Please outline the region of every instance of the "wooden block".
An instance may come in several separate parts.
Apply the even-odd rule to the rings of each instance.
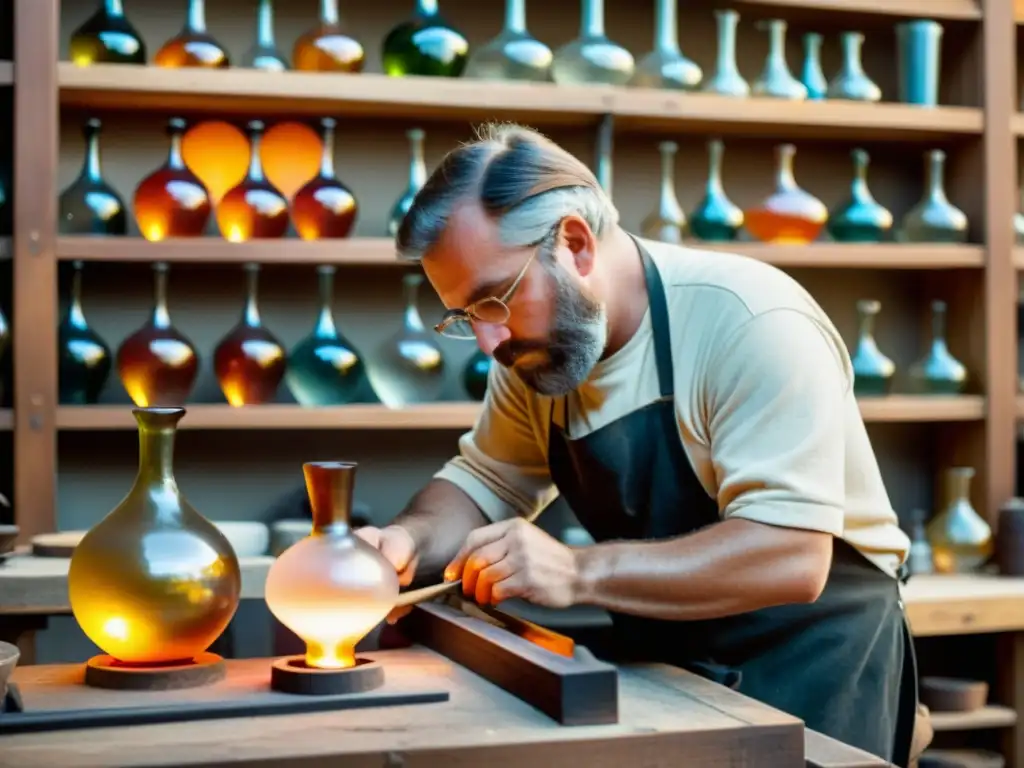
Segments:
[[[892,764],[859,748],[850,746],[828,736],[809,729],[805,729],[804,739],[806,768],[884,768]]]

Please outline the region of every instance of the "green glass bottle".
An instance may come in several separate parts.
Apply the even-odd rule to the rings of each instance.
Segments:
[[[966,368],[950,353],[946,341],[946,320],[947,306],[944,301],[936,300],[931,303],[932,315],[932,336],[927,353],[923,358],[912,365],[909,373],[912,391],[917,394],[928,395],[955,395],[964,392],[968,378]]]
[[[893,217],[890,211],[878,203],[874,198],[867,184],[867,171],[870,160],[868,153],[862,149],[854,149],[851,154],[854,165],[854,173],[849,197],[830,213],[827,228],[833,239],[838,242],[879,242],[886,238],[893,225]]]
[[[382,47],[383,69],[386,74],[392,76],[426,76],[459,77],[465,68],[469,52],[469,44],[464,35],[447,23],[439,14],[438,0],[416,0],[416,9],[412,18],[394,27],[385,37]]]
[[[81,298],[83,263],[75,260],[74,264],[69,306],[58,328],[58,364],[59,400],[60,404],[83,405],[96,403],[108,379],[112,366],[111,350],[101,337],[90,327],[84,315]]]
[[[857,344],[851,359],[854,376],[854,392],[857,397],[868,396],[883,396],[889,394],[896,365],[878,349],[874,336],[874,324],[881,307],[880,301],[875,300],[861,300],[856,303],[859,320],[859,328]]]
[[[98,63],[123,64],[146,64],[146,50],[144,42],[139,34],[127,19],[123,9],[122,0],[101,0],[95,13],[72,32],[69,42],[69,55],[71,62],[80,67]]]
[[[463,385],[470,398],[477,401],[481,401],[485,398],[489,373],[492,366],[493,360],[481,350],[478,349],[467,361],[464,368],[462,377]]]
[[[946,154],[941,150],[930,150],[925,154],[926,172],[926,183],[923,197],[903,218],[897,239],[906,242],[941,243],[966,243],[970,223],[965,213],[950,202],[945,192],[944,173]]]
[[[83,128],[86,145],[85,157],[79,176],[61,192],[58,202],[58,230],[61,234],[76,235],[125,235],[127,230],[127,217],[125,205],[117,192],[104,178],[101,170],[99,136],[101,131],[101,121],[95,117],[87,120]]]
[[[708,144],[709,169],[704,196],[689,216],[689,225],[691,233],[700,240],[708,242],[726,242],[735,240],[744,223],[744,215],[741,209],[730,200],[724,191],[721,174],[724,145],[720,139],[712,139]]]

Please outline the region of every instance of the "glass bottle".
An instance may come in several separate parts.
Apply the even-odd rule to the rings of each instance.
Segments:
[[[911,514],[912,520],[911,542],[907,562],[911,575],[929,574],[934,572],[934,565],[932,548],[927,538],[926,527],[926,512],[921,509],[914,509]]]
[[[122,64],[146,64],[146,50],[144,41],[124,14],[122,0],[99,0],[97,9],[91,16],[72,32],[69,42],[69,57],[71,62],[78,66],[86,66],[97,63]]]
[[[931,304],[931,332],[932,336],[927,353],[923,358],[912,365],[909,372],[912,391],[917,394],[930,395],[954,395],[962,393],[966,387],[968,375],[965,367],[949,351],[946,340],[946,328],[947,306],[944,301],[934,300]]]
[[[1015,245],[1024,245],[1024,211],[1017,211],[1013,217],[1013,226],[1015,241]],[[1024,194],[1019,193],[1019,199],[1024,200]]]
[[[494,360],[478,348],[469,358],[464,366],[462,379],[463,385],[467,393],[472,400],[481,401],[485,398],[489,374]]]
[[[243,266],[245,277],[245,300],[241,320],[218,344],[214,353],[214,370],[222,391],[229,404],[234,407],[266,403],[273,400],[284,375],[286,364],[286,352],[278,340],[262,323],[259,311],[257,297],[260,266],[255,263],[248,263]]]
[[[707,93],[713,93],[725,96],[741,98],[750,96],[750,86],[739,72],[736,56],[736,43],[739,14],[732,10],[714,10],[717,28],[717,50],[715,71],[712,77],[706,81],[702,90]]]
[[[226,193],[217,207],[216,216],[219,229],[224,238],[235,243],[261,238],[280,238],[285,235],[289,222],[288,201],[281,193],[264,175],[260,155],[260,144],[264,129],[263,121],[253,120],[248,123],[247,130],[250,146],[250,162],[248,174],[240,183]]]
[[[967,573],[979,570],[987,561],[995,550],[991,527],[975,510],[970,501],[970,483],[976,471],[970,467],[951,467],[946,473],[947,504],[943,510],[931,520],[927,527],[927,536],[932,548],[934,568],[938,573]]]
[[[942,150],[931,150],[925,154],[927,181],[923,198],[904,216],[899,233],[899,240],[906,242],[961,243],[966,242],[968,231],[968,219],[964,212],[950,203],[946,195],[944,185],[944,168],[946,156]]]
[[[90,327],[84,315],[81,296],[83,262],[75,260],[73,264],[73,274],[69,306],[58,327],[58,367],[59,403],[71,405],[95,404],[108,379],[112,366],[111,350],[101,337]]]
[[[784,20],[777,19],[758,23],[756,28],[769,31],[769,50],[762,72],[752,86],[752,94],[757,96],[793,100],[805,100],[808,94],[805,86],[791,74],[786,58],[786,38],[787,24]]]
[[[816,239],[827,221],[828,211],[821,201],[798,186],[794,178],[793,167],[796,148],[791,144],[783,144],[776,148],[777,169],[775,191],[759,205],[746,211],[744,215],[746,229],[756,239],[762,242],[791,245],[808,244]]]
[[[154,56],[154,65],[169,68],[192,67],[215,68],[226,68],[230,66],[229,53],[218,41],[207,32],[205,17],[205,0],[189,0],[186,21],[181,31],[162,46]]]
[[[654,49],[640,60],[631,83],[636,86],[691,91],[699,88],[703,75],[701,67],[683,54],[680,48],[677,31],[677,0],[657,0],[655,8],[656,21],[655,21]]]
[[[691,233],[700,240],[708,242],[724,242],[736,240],[744,221],[743,211],[729,199],[724,190],[722,182],[722,162],[724,151],[724,143],[718,139],[713,139],[707,143],[709,166],[705,194],[689,216],[689,225]]]
[[[599,84],[610,85],[627,85],[636,71],[634,57],[627,49],[609,39],[605,34],[604,11],[604,0],[582,0],[582,11],[579,37],[556,50],[552,67],[552,78],[556,83],[571,85]]]
[[[199,365],[198,355],[192,342],[172,325],[167,305],[167,280],[169,268],[166,263],[158,262],[153,265],[155,277],[155,297],[150,319],[122,342],[117,352],[117,368],[121,381],[133,403],[140,407],[181,405],[186,401],[194,385]]]
[[[221,120],[207,120],[190,126],[182,138],[181,149],[182,157],[188,169],[193,172],[207,190],[212,206],[216,207],[225,193],[243,180],[248,170],[250,154],[249,142],[244,132],[231,123]]]
[[[614,118],[610,115],[606,115],[599,121],[595,145],[595,152],[594,175],[603,191],[610,197],[612,196],[613,174],[613,160],[612,155],[614,139]]]
[[[418,192],[426,182],[427,174],[424,156],[424,130],[417,128],[406,131],[410,147],[410,155],[409,178],[407,189],[393,205],[388,216],[387,231],[389,236],[395,237]]]
[[[865,35],[858,32],[845,32],[840,35],[843,57],[842,70],[829,82],[827,97],[831,99],[867,102],[876,102],[881,100],[881,90],[864,71],[862,63],[862,49]]]
[[[449,24],[439,13],[438,0],[416,0],[413,18],[397,25],[388,32],[382,44],[383,72],[390,76],[424,76],[459,77],[465,69],[469,52],[469,44],[464,35]]]
[[[273,0],[260,0],[257,12],[257,29],[254,43],[243,56],[242,66],[264,71],[280,72],[289,69],[287,60],[278,48],[275,40],[273,14]]]
[[[807,90],[807,100],[824,100],[828,89],[828,83],[824,75],[821,64],[821,51],[823,40],[822,34],[810,32],[803,35],[804,49],[805,53],[800,80]]]
[[[4,314],[2,307],[0,307],[0,402],[6,408],[10,397],[9,387],[7,383],[11,370],[11,362],[9,358],[9,352],[11,344],[11,336],[9,324]]]
[[[856,347],[851,359],[854,376],[854,392],[857,397],[888,395],[891,390],[895,368],[894,362],[880,351],[874,337],[874,329],[877,316],[881,308],[879,300],[861,300],[856,305],[859,318],[859,329]]]
[[[642,222],[641,230],[645,238],[679,244],[686,234],[686,217],[679,203],[675,190],[675,166],[678,143],[671,141],[662,141],[658,146],[661,157],[659,195],[657,206]]]
[[[320,0],[320,16],[317,24],[298,38],[293,46],[292,63],[296,70],[308,71],[354,73],[362,72],[365,62],[365,52],[362,44],[348,33],[339,16],[337,0]]]
[[[525,0],[506,0],[504,25],[502,31],[493,39],[470,54],[464,75],[465,77],[489,80],[524,81],[544,82],[551,79],[550,70],[553,59],[553,52],[549,47],[532,36],[527,30]]]
[[[337,122],[332,118],[323,118],[320,122],[323,148],[319,172],[296,193],[292,202],[292,220],[301,239],[312,240],[327,238],[345,238],[350,234],[358,214],[358,204],[353,192],[337,178],[334,163],[334,133]]]
[[[183,119],[175,117],[168,120],[167,131],[170,141],[167,161],[143,180],[135,190],[133,207],[137,224],[142,236],[151,241],[160,241],[170,237],[197,237],[203,235],[211,210],[210,197],[205,187],[199,179],[185,164],[182,153],[182,138],[187,126]]]
[[[867,171],[870,159],[868,153],[862,149],[854,149],[851,154],[854,165],[854,173],[849,197],[830,213],[827,225],[830,236],[837,242],[879,242],[885,239],[892,227],[893,219],[892,213],[875,200],[868,186],[867,179]]]
[[[105,181],[102,173],[99,137],[102,126],[100,119],[90,117],[83,126],[86,148],[84,161],[79,176],[60,195],[58,203],[59,210],[58,231],[62,234],[126,235],[127,230],[127,215],[123,201],[117,191]]]

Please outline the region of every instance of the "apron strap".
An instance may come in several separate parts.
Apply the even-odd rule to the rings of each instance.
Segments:
[[[674,392],[672,356],[669,317],[666,294],[660,275],[648,251],[636,238],[631,235],[640,255],[643,264],[650,308],[655,356],[661,398],[671,398]]]

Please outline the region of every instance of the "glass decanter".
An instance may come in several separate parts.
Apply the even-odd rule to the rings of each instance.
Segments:
[[[976,471],[970,467],[951,467],[946,473],[947,504],[939,514],[933,517],[927,527],[927,536],[932,548],[934,569],[940,573],[967,573],[979,570],[990,558],[994,550],[994,542],[991,527],[974,509],[970,500],[970,485]]]
[[[494,39],[471,53],[464,73],[465,77],[489,80],[509,80],[542,82],[551,80],[550,70],[553,59],[553,52],[549,47],[532,36],[527,30],[525,0],[506,0],[504,25],[502,30]]]
[[[157,66],[170,68],[191,67],[214,68],[226,68],[230,66],[229,53],[219,42],[207,32],[205,17],[205,0],[190,0],[185,23],[181,31],[162,46],[155,55],[153,63]]]
[[[295,69],[305,71],[356,73],[362,72],[365,62],[365,52],[363,46],[357,39],[350,35],[340,21],[337,0],[320,0],[320,16],[317,24],[298,38],[293,47],[292,62]]]
[[[717,49],[715,71],[712,77],[706,81],[702,90],[707,93],[713,93],[725,96],[740,98],[750,96],[750,86],[739,72],[736,57],[736,43],[739,14],[732,10],[714,10],[717,28]]]
[[[319,172],[296,193],[293,199],[291,215],[296,230],[302,239],[311,240],[326,238],[345,238],[350,234],[358,214],[358,204],[353,192],[337,178],[334,163],[334,133],[337,122],[332,118],[323,118],[320,122],[323,148]]]
[[[180,118],[171,118],[168,122],[167,131],[170,141],[167,162],[140,182],[134,193],[134,212],[139,231],[144,238],[151,241],[160,241],[167,238],[196,237],[203,235],[211,210],[210,197],[205,187],[199,179],[185,164],[182,153],[182,138],[186,128],[186,122]]]
[[[418,192],[426,182],[427,174],[424,156],[424,133],[422,129],[414,128],[406,132],[410,147],[409,179],[407,188],[394,204],[389,212],[387,226],[388,236],[395,237]]]
[[[123,202],[117,191],[105,181],[102,173],[99,137],[102,125],[100,119],[92,118],[84,123],[83,131],[86,147],[84,162],[77,178],[60,195],[58,203],[59,210],[58,231],[63,234],[125,235],[127,230],[127,213]]]
[[[97,9],[91,16],[72,32],[69,42],[69,57],[71,62],[78,66],[86,66],[97,63],[124,64],[146,64],[146,49],[144,41],[124,14],[122,0],[100,0]]]
[[[260,155],[260,144],[264,129],[263,121],[253,120],[248,123],[247,130],[250,146],[250,165],[246,178],[225,194],[217,207],[216,218],[220,232],[226,240],[237,243],[260,238],[280,238],[285,235],[289,222],[288,201],[281,193],[264,175]]]
[[[325,265],[317,268],[320,302],[321,306],[313,332],[299,343],[289,355],[285,378],[288,389],[300,405],[310,407],[342,405],[360,401],[366,393],[368,382],[362,357],[350,341],[338,332],[332,309],[335,266]]]
[[[787,23],[783,20],[776,19],[758,23],[756,28],[769,31],[769,50],[762,72],[752,86],[752,92],[755,96],[794,100],[805,100],[808,94],[805,86],[791,74],[786,58],[786,41]]]
[[[828,89],[828,83],[824,75],[821,64],[821,51],[823,40],[822,34],[810,32],[803,35],[804,49],[804,57],[800,80],[807,90],[807,100],[824,100]]]
[[[214,371],[222,391],[229,404],[234,407],[265,403],[274,399],[285,372],[287,355],[285,350],[276,337],[263,325],[259,311],[257,297],[260,266],[254,263],[244,264],[245,282],[245,301],[240,322],[218,343],[214,353]]]
[[[260,0],[257,12],[257,26],[255,43],[244,54],[241,66],[264,71],[280,72],[288,69],[288,62],[277,46],[274,33],[273,8],[273,0]]]
[[[465,69],[469,52],[469,44],[464,35],[449,24],[439,13],[438,0],[416,0],[413,17],[391,29],[382,42],[383,73],[392,76],[424,76],[459,77]]]
[[[82,278],[83,262],[75,260],[73,264],[73,272],[69,306],[58,327],[58,368],[59,400],[60,404],[83,405],[96,403],[108,379],[112,366],[111,350],[101,337],[91,328],[86,319],[82,307]]]
[[[880,351],[874,337],[875,322],[881,308],[880,302],[876,300],[859,300],[856,306],[859,319],[859,329],[856,347],[851,359],[854,376],[854,392],[857,397],[868,396],[887,396],[891,390],[895,368],[895,363]]]
[[[947,306],[944,301],[936,300],[931,302],[931,339],[927,354],[911,366],[909,373],[911,389],[915,394],[932,395],[954,395],[962,393],[965,389],[968,377],[966,369],[949,351],[946,340],[946,328]]]
[[[404,275],[402,279],[404,304],[401,328],[382,344],[375,355],[368,360],[368,374],[374,390],[385,405],[392,408],[400,408],[413,404],[437,401],[443,391],[445,362],[443,354],[433,332],[426,330],[417,307],[418,291],[424,280],[422,273],[415,272]]]
[[[677,0],[657,0],[655,8],[655,25],[654,46],[651,52],[644,56],[637,65],[632,84],[636,86],[692,91],[699,87],[703,76],[701,67],[683,54],[680,48],[677,31]]]
[[[472,400],[481,401],[485,398],[489,374],[494,360],[482,351],[478,349],[467,361],[463,369],[462,382],[467,393]]]
[[[167,283],[169,268],[166,263],[159,262],[152,265],[155,276],[155,297],[150,319],[122,342],[117,352],[117,368],[120,379],[133,403],[139,407],[183,405],[192,390],[199,366],[198,354],[193,343],[173,326],[167,306]]]
[[[840,71],[829,84],[827,95],[829,99],[869,102],[881,101],[881,90],[865,72],[862,63],[862,49],[865,35],[858,32],[845,32],[840,35],[843,57],[843,63]]]
[[[599,84],[614,85],[627,85],[636,71],[634,57],[627,49],[609,39],[605,33],[604,10],[604,0],[582,0],[582,11],[579,37],[556,50],[552,67],[552,78],[556,83],[571,85]]]
[[[932,150],[925,154],[927,182],[923,198],[903,218],[899,233],[899,240],[906,242],[954,243],[964,243],[967,238],[969,222],[965,213],[950,203],[946,195],[944,184],[944,170],[946,155],[942,150]]]
[[[911,514],[912,520],[911,542],[907,561],[907,565],[911,575],[929,574],[934,572],[934,561],[932,548],[927,538],[926,525],[927,513],[921,509],[914,509]]]
[[[821,201],[797,186],[793,172],[796,149],[793,144],[783,144],[776,148],[777,169],[775,191],[759,205],[744,212],[746,230],[756,239],[762,242],[791,245],[806,244],[816,240],[827,220],[828,210]]]
[[[704,196],[688,217],[690,232],[700,240],[710,242],[724,242],[736,240],[744,221],[744,215],[741,209],[730,200],[724,190],[721,175],[724,145],[720,139],[713,139],[708,142],[709,169]]]
[[[657,206],[642,222],[641,229],[644,238],[679,244],[687,233],[686,217],[679,203],[675,189],[675,166],[678,143],[671,141],[662,141],[658,146],[661,157],[659,194]]]
[[[851,154],[854,165],[854,173],[849,197],[830,213],[827,226],[829,234],[836,242],[879,242],[885,239],[892,227],[893,219],[892,213],[875,200],[868,186],[867,179],[867,171],[870,159],[868,153],[862,149],[854,149]]]

